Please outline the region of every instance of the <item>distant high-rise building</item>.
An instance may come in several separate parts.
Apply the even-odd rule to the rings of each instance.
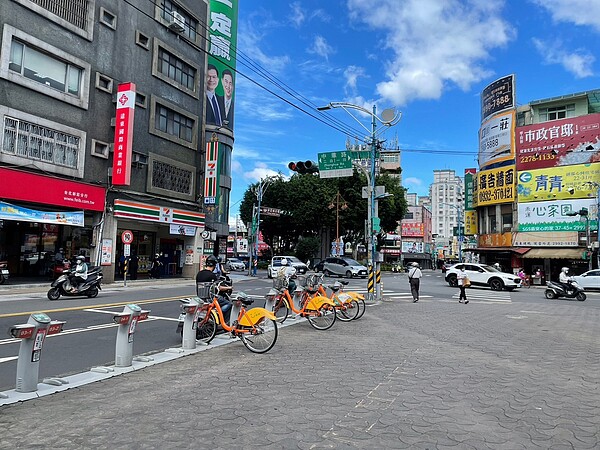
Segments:
[[[434,170],[434,180],[430,187],[430,193],[432,217],[432,233],[437,235],[438,242],[443,238],[451,238],[453,234],[453,227],[458,226],[458,219],[459,211],[462,212],[463,190],[463,179],[455,174],[455,170],[445,169],[443,170]]]

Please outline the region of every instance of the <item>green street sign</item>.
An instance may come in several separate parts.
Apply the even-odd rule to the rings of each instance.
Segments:
[[[352,160],[370,159],[370,151],[337,151],[339,152],[318,153],[318,158],[319,174],[320,178],[332,178],[352,176],[353,170]]]
[[[379,217],[375,217],[377,218],[373,218],[373,231],[377,233],[378,233],[381,231],[381,227],[380,225],[381,221]]]

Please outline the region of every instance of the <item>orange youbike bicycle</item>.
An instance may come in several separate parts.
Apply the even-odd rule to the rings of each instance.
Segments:
[[[336,304],[336,313],[341,321],[349,321],[358,319],[363,316],[366,306],[363,295],[355,292],[344,292],[344,288],[348,283],[348,281],[337,281],[333,284],[325,287],[323,284],[324,275],[320,274],[309,274],[308,283],[318,286],[318,293],[323,296],[330,298]],[[331,290],[331,295],[327,295],[327,288]]]
[[[327,298],[318,294],[317,289],[312,291],[304,289],[300,301],[300,309],[296,308],[293,299],[288,290],[288,283],[287,279],[281,278],[275,278],[273,288],[267,295],[267,303],[272,302],[273,306],[273,313],[277,318],[278,322],[283,323],[289,315],[290,311],[301,317],[306,318],[313,327],[318,330],[326,330],[331,328],[337,319],[336,310],[334,302]]]
[[[233,301],[238,302],[239,312],[236,319],[229,325],[226,321],[218,301],[220,281],[213,283],[197,283],[198,296],[204,303],[200,307],[196,324],[196,339],[206,343],[211,342],[217,333],[218,324],[233,337],[239,337],[246,348],[255,353],[265,353],[273,347],[277,339],[278,333],[277,320],[273,313],[263,308],[253,308],[247,311],[246,307],[254,302],[243,292],[237,293]]]

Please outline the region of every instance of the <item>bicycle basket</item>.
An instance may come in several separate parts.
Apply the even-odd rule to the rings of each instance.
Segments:
[[[273,279],[273,286],[275,289],[282,290],[287,288],[288,286],[288,280],[285,276],[283,277],[279,277],[279,276]]]
[[[211,282],[198,282],[197,285],[197,297],[204,300],[211,300],[213,296],[213,288],[212,290],[213,283]]]

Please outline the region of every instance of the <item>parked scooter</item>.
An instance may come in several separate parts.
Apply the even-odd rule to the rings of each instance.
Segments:
[[[3,284],[8,280],[9,276],[8,263],[5,261],[0,261],[0,284]]]
[[[547,288],[545,292],[546,299],[554,299],[563,297],[569,299],[576,299],[579,301],[585,301],[587,298],[583,288],[574,280],[569,280],[567,283],[568,288],[565,288],[564,284],[559,282],[547,281]]]
[[[103,278],[103,274],[100,267],[93,267],[88,271],[88,275],[86,280],[80,283],[78,287],[74,290],[72,285],[70,276],[74,273],[72,269],[64,270],[60,277],[53,281],[51,288],[47,294],[48,300],[57,300],[61,295],[66,296],[86,296],[90,298],[96,298],[101,288],[101,283]]]

